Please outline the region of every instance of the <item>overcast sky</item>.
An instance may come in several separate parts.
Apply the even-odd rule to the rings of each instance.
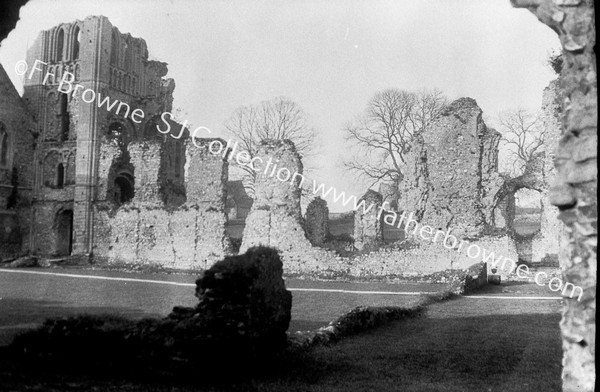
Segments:
[[[17,60],[25,59],[26,50],[41,30],[91,15],[104,15],[121,31],[146,40],[151,58],[169,63],[169,74],[176,82],[174,107],[181,109],[191,124],[211,128],[215,135],[222,135],[223,124],[235,108],[283,95],[298,103],[309,115],[320,136],[320,155],[311,166],[319,167],[311,176],[340,190],[361,195],[366,189],[341,167],[345,146],[343,136],[343,125],[362,111],[370,97],[377,91],[392,87],[410,90],[438,88],[452,99],[466,96],[474,98],[492,122],[500,110],[521,106],[533,110],[540,107],[542,90],[555,76],[545,63],[548,53],[560,47],[556,34],[525,10],[512,8],[507,0],[284,1],[147,1],[31,0],[21,11],[21,19],[14,30],[0,47],[0,61],[20,92],[23,85],[13,69]],[[335,211],[342,208],[330,204],[330,210]]]

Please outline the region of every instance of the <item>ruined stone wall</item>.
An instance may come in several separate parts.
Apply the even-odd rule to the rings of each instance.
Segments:
[[[133,142],[128,149],[136,179],[135,195],[132,201],[119,206],[112,199],[95,203],[94,246],[95,260],[111,263],[132,263],[184,269],[205,269],[226,255],[229,245],[225,233],[226,216],[224,210],[228,169],[225,157],[210,153],[207,147],[210,142],[218,139],[197,139],[194,144],[190,139],[186,143],[185,179],[187,202],[175,208],[167,208],[163,191],[164,172],[169,169],[161,150],[165,145],[157,141]],[[119,147],[104,146],[105,157],[99,167],[105,172]]]
[[[424,277],[448,270],[464,271],[475,265],[482,265],[482,257],[476,258],[469,257],[463,248],[461,252],[445,247],[441,241],[434,243],[416,238],[415,244],[405,249],[385,248],[345,260],[350,275],[358,277]],[[507,236],[486,236],[469,242],[486,250],[487,254],[493,253],[497,256],[510,259],[516,262],[518,258],[516,247],[511,238]],[[511,275],[511,264],[506,262],[506,269],[498,272],[505,277]],[[487,264],[488,272],[492,265]]]
[[[493,184],[498,181],[497,168],[499,133],[486,127],[482,119],[482,112],[473,98],[461,98],[448,106],[437,120],[426,130],[416,138],[407,159],[407,171],[403,181],[399,209],[414,212],[415,216],[432,227],[443,229],[452,228],[457,236],[477,236],[485,231],[489,214],[486,207],[486,200],[493,191]]]
[[[302,227],[300,207],[300,192],[299,185],[302,180],[297,174],[301,174],[303,169],[300,157],[291,141],[287,140],[266,140],[261,143],[256,156],[261,158],[262,162],[256,160],[255,198],[250,212],[247,218],[240,252],[245,252],[248,248],[259,245],[272,246],[284,252],[297,252],[311,247]],[[280,178],[287,180],[281,182]]]
[[[60,171],[57,166],[61,163],[66,174],[62,192],[71,196],[73,203],[73,239],[74,253],[90,253],[92,245],[93,203],[106,197],[107,192],[114,190],[113,171],[104,172],[99,166],[104,153],[102,144],[117,141],[124,160],[129,142],[150,139],[155,136],[156,117],[171,110],[174,81],[164,78],[168,69],[165,63],[148,60],[148,50],[144,40],[121,32],[103,16],[91,16],[82,21],[61,24],[41,33],[28,50],[27,61],[31,68],[37,60],[48,63],[24,81],[24,98],[34,118],[39,121],[41,128],[39,149],[41,162],[37,167],[39,180],[35,188],[35,198],[53,204],[44,196],[51,189],[59,188]],[[184,203],[183,175],[183,144],[159,133],[166,148],[161,149],[166,167],[162,181],[163,196],[170,207]],[[79,84],[95,92],[97,99],[90,103],[83,100],[81,94],[62,94],[58,89],[60,79],[68,72],[74,75],[74,84]],[[101,97],[127,104],[116,114],[117,104],[109,111],[107,102],[102,108],[97,101]],[[136,108],[145,115],[134,122],[131,117]],[[53,221],[38,221],[41,226],[52,226]],[[46,234],[42,231],[35,231],[34,240]],[[59,53],[57,49],[64,35],[63,50]],[[108,178],[97,177],[99,172],[106,174]],[[61,162],[57,161],[58,154],[62,155]],[[47,73],[55,75],[45,79]]]
[[[597,257],[597,80],[595,47],[596,41],[594,1],[590,0],[559,1],[555,0],[512,0],[513,4],[518,7],[528,8],[544,23],[558,33],[563,49],[563,67],[560,80],[562,95],[562,125],[563,133],[556,150],[556,179],[550,194],[550,202],[560,208],[559,217],[566,225],[565,245],[559,256],[564,279],[583,288],[584,292],[581,300],[566,298],[561,325],[563,341],[563,392],[582,392],[593,391],[595,387],[595,357]]]
[[[547,261],[557,261],[565,228],[563,223],[558,218],[559,212],[557,207],[553,206],[550,201],[550,188],[556,179],[556,171],[554,166],[555,154],[555,148],[561,136],[560,117],[561,113],[560,104],[562,100],[558,79],[551,82],[544,91],[542,99],[542,105],[541,120],[546,133],[542,171],[543,187],[541,193],[541,224],[540,230],[531,241],[532,257],[532,262]]]
[[[359,208],[354,211],[354,245],[357,249],[361,250],[365,248],[373,247],[383,243],[383,225],[382,223],[383,217],[379,208],[382,206],[383,198],[381,194],[372,190],[368,190],[358,201]]]
[[[29,229],[31,222],[31,190],[34,180],[34,145],[36,141],[34,135],[37,130],[37,126],[21,99],[2,66],[0,66],[0,143],[6,143],[0,146],[0,259],[14,256],[26,251],[29,246]]]
[[[277,173],[280,168],[285,168],[292,173],[296,172],[301,173],[302,165],[298,154],[290,141],[264,141],[261,146],[257,155],[263,160],[263,165],[256,164],[258,179],[255,184],[256,198],[246,222],[241,252],[253,246],[264,245],[275,247],[281,254],[285,274],[305,274],[327,278],[346,277],[382,278],[392,276],[405,276],[422,277],[450,269],[464,270],[475,265],[481,266],[480,260],[470,259],[465,252],[461,255],[454,250],[447,249],[441,244],[415,243],[408,249],[383,249],[361,254],[355,257],[341,257],[331,251],[311,245],[301,227],[299,197],[300,176],[294,181],[280,181],[277,177]],[[371,203],[375,203],[367,214],[361,214],[359,221],[363,240],[376,245],[381,237],[381,220],[378,216],[382,196],[376,192],[372,191],[367,193],[365,199],[367,209]],[[488,249],[506,257],[514,257],[514,246],[506,237],[489,239],[484,237],[478,242]],[[325,210],[324,201],[319,201],[320,212]],[[362,206],[357,213],[362,212]]]

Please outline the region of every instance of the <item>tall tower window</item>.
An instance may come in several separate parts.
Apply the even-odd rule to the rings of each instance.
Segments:
[[[63,163],[59,163],[57,167],[57,175],[56,184],[57,188],[63,188],[64,186],[64,174],[65,172]]]
[[[56,42],[56,55],[57,61],[61,61],[63,60],[64,40],[65,39],[64,34],[64,29],[61,28],[58,33],[57,35]]]
[[[80,46],[81,38],[81,32],[78,26],[74,28],[73,35],[73,60],[77,60],[79,57]]]
[[[124,66],[126,70],[131,71],[131,58],[132,58],[131,54],[132,50],[131,46],[129,42],[126,42],[125,45],[125,64]]]
[[[61,93],[60,100],[60,107],[61,129],[61,138],[60,136],[61,141],[65,141],[69,139],[70,116],[68,110],[68,95],[64,93]]]
[[[0,167],[4,167],[8,165],[8,134],[6,130],[4,123],[0,123]]]
[[[111,51],[111,55],[110,64],[113,65],[117,65],[117,61],[118,41],[118,34],[113,30],[112,34]]]

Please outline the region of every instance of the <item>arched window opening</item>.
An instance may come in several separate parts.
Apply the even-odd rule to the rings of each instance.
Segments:
[[[65,141],[69,139],[70,121],[70,115],[68,111],[68,95],[64,93],[61,93],[60,100],[60,107],[61,129],[61,141]]]
[[[63,60],[64,40],[65,38],[64,33],[64,29],[61,28],[58,33],[57,35],[56,50],[56,57],[57,61],[61,61]]]
[[[81,38],[81,32],[78,26],[74,29],[73,36],[73,60],[77,60],[79,57],[80,46]]]
[[[57,175],[56,184],[57,188],[63,188],[64,186],[64,180],[65,172],[63,163],[59,163],[57,167]]]
[[[8,165],[8,134],[6,130],[4,123],[0,123],[0,167],[4,167]]]
[[[110,64],[113,65],[117,65],[118,38],[118,34],[113,30],[112,34],[111,51],[111,55]]]
[[[542,211],[541,198],[541,193],[536,190],[521,188],[515,193],[514,214],[514,229],[517,235],[523,237],[531,237],[541,230],[541,215]]]
[[[131,53],[132,49],[130,44],[131,43],[127,42],[125,44],[125,62],[124,66],[127,71],[131,70],[131,60],[132,56]]]
[[[134,195],[134,181],[131,175],[127,173],[122,173],[116,177],[114,181],[114,201],[120,204],[128,202],[133,199]]]

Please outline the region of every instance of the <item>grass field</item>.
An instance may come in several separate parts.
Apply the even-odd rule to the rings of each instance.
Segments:
[[[71,377],[68,381],[54,374],[4,384],[0,380],[0,389],[58,391],[220,391],[371,391],[384,392],[388,391],[491,392],[561,391],[561,350],[559,301],[482,299],[463,297],[458,299],[431,305],[423,317],[394,322],[373,330],[345,339],[333,346],[316,348],[311,352],[283,360],[274,367],[266,364],[250,378],[236,379],[234,373],[217,383],[205,384],[201,368],[195,380],[109,380],[104,377],[95,379]],[[515,289],[527,291],[526,284]]]

